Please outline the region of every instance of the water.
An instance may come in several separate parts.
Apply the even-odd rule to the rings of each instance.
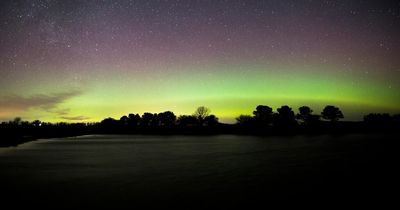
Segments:
[[[388,192],[398,187],[396,167],[397,148],[398,144],[393,135],[360,135],[334,136],[257,137],[221,135],[217,136],[135,136],[93,135],[71,138],[41,140],[10,148],[0,149],[0,185],[6,194],[3,201],[15,201],[15,205],[24,204],[50,205],[52,203],[63,206],[89,205],[110,206],[135,204],[154,205],[193,204],[210,205],[265,204],[265,201],[274,202],[297,200],[305,202],[315,200],[355,201],[372,197],[389,202],[394,195]]]

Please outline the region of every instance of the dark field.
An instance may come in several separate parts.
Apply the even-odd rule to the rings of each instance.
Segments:
[[[152,206],[211,207],[216,205],[235,206],[239,205],[268,207],[273,204],[290,205],[308,204],[318,205],[322,208],[338,204],[369,205],[377,205],[381,206],[397,204],[399,184],[398,144],[397,135],[377,135],[318,136],[270,137],[232,136],[227,135],[198,137],[194,136],[92,136],[35,141],[12,148],[1,148],[0,153],[0,185],[2,189],[2,202],[15,206],[66,207],[106,207],[126,206],[133,207],[141,205]]]

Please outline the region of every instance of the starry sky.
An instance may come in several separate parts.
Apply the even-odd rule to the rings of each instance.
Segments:
[[[360,120],[364,114],[371,112],[399,113],[400,106],[400,2],[380,0],[319,0],[136,0],[128,1],[94,0],[1,0],[0,5],[0,121],[9,120],[18,116],[26,120],[81,122],[98,121],[106,117],[118,118],[129,113],[158,112],[169,110],[177,114],[192,114],[196,107],[205,105],[224,122],[234,122],[234,118],[241,114],[251,114],[258,104],[264,104],[276,108],[282,105],[290,105],[294,110],[303,105],[308,105],[318,114],[325,105],[332,104],[341,108],[347,120]]]

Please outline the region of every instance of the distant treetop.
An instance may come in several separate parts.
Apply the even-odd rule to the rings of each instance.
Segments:
[[[322,118],[327,120],[334,121],[338,121],[340,119],[344,118],[344,116],[342,112],[339,108],[332,105],[327,105],[323,110],[321,114]]]

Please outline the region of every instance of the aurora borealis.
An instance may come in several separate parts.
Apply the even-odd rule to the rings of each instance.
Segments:
[[[214,0],[150,0],[114,1],[77,0],[65,1],[41,0],[25,0],[15,1],[3,0],[0,4],[0,121],[9,120],[19,116],[26,120],[58,121],[77,122],[98,121],[106,117],[118,117],[130,113],[157,112],[169,110],[177,114],[191,114],[197,106],[205,105],[224,122],[232,122],[240,114],[250,114],[259,103],[275,108],[286,104],[297,110],[299,106],[308,105],[318,114],[326,104],[334,104],[341,108],[347,120],[361,119],[363,115],[372,112],[399,113],[400,106],[400,1],[378,1],[346,0],[333,1],[299,0],[267,0],[263,1],[247,0],[218,1]]]

